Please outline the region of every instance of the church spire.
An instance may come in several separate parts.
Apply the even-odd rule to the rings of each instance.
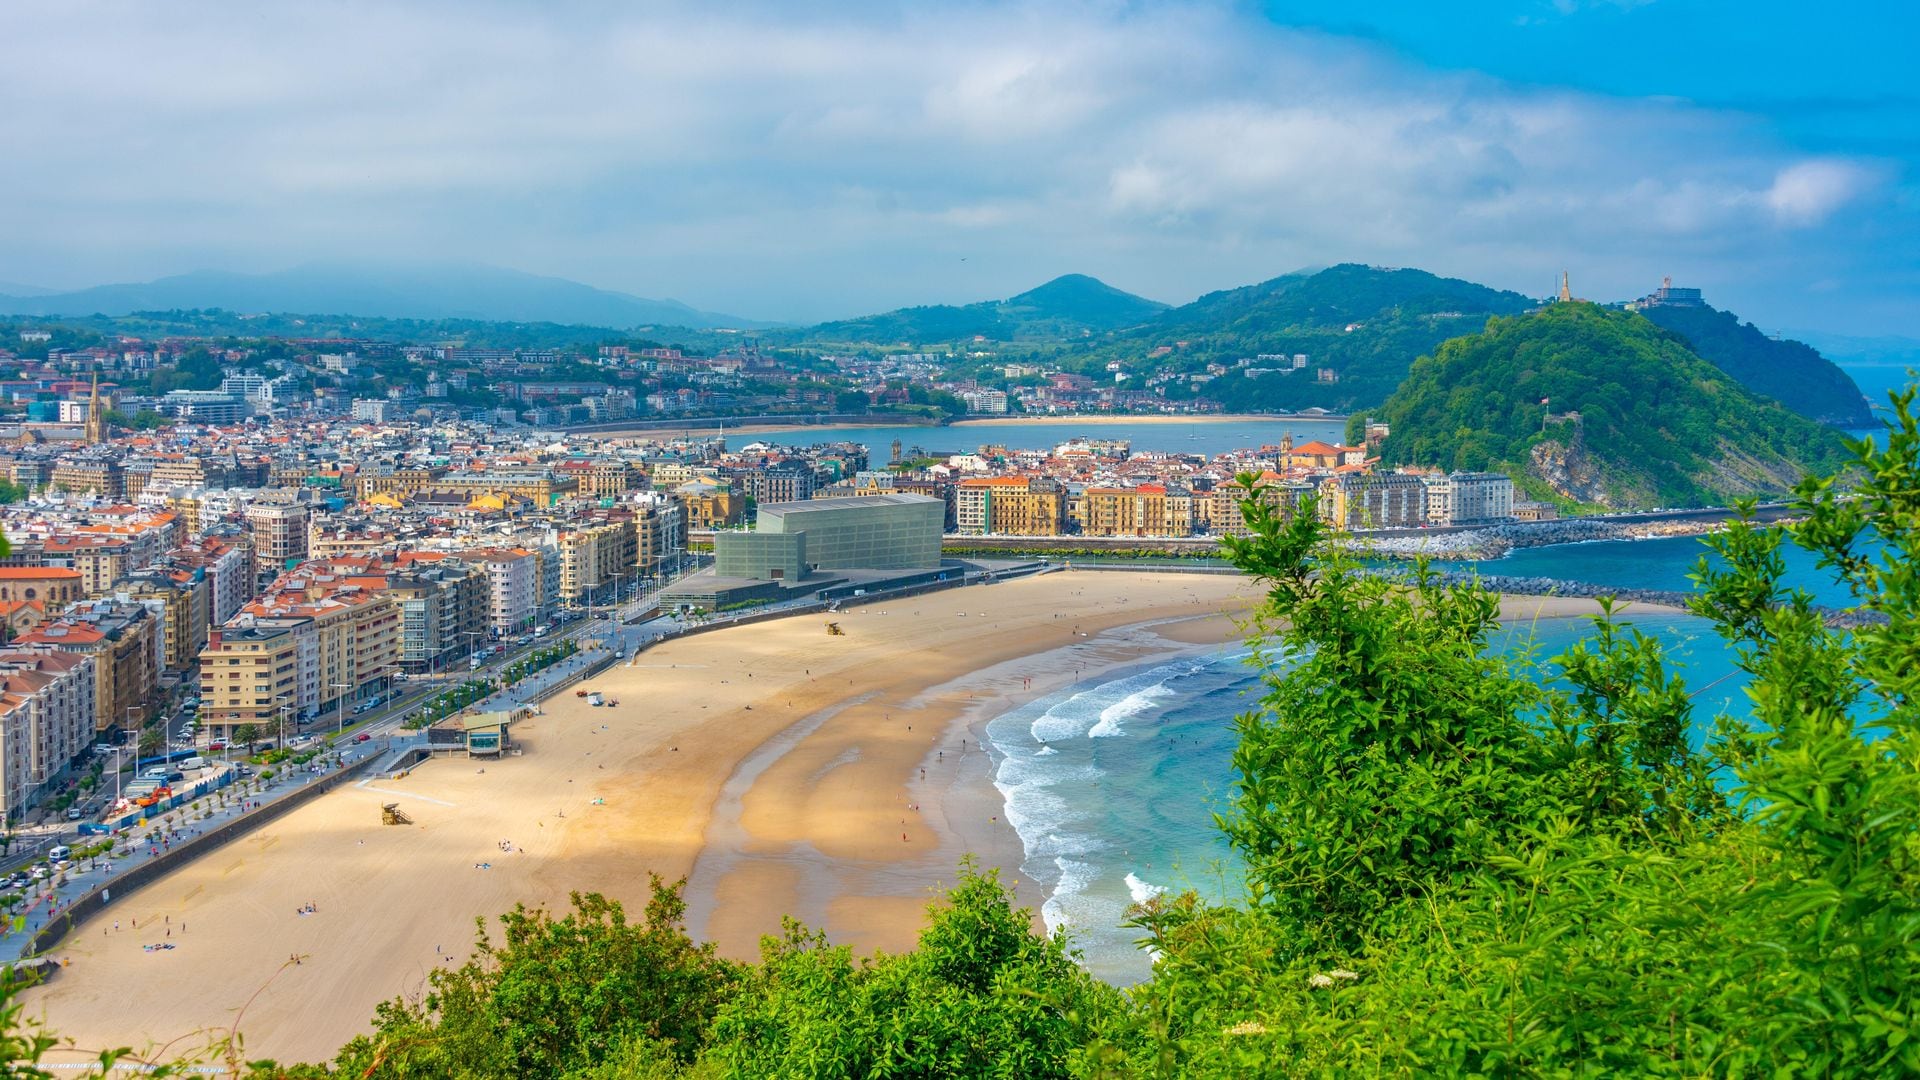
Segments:
[[[105,441],[105,432],[104,417],[100,402],[98,373],[97,368],[93,372],[89,403],[84,430],[84,442],[88,445],[96,445]]]
[[[1568,272],[1563,269],[1563,276],[1558,298],[1560,302],[1570,302],[1573,298],[1570,289],[1570,284]]]

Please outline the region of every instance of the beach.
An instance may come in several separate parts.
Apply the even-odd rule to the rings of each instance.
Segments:
[[[847,636],[829,638],[818,615],[772,621],[669,641],[590,681],[619,708],[595,708],[568,694],[513,731],[522,753],[495,761],[438,759],[402,777],[342,787],[132,894],[78,928],[55,952],[71,965],[29,997],[29,1009],[80,1047],[168,1045],[174,1053],[194,1050],[239,1021],[249,1059],[319,1060],[367,1025],[378,1001],[420,992],[431,967],[468,957],[477,918],[491,919],[519,902],[562,910],[571,891],[601,891],[637,911],[647,895],[649,870],[671,881],[690,876],[690,929],[738,958],[755,957],[758,940],[790,913],[863,950],[911,948],[926,904],[948,883],[963,852],[1014,875],[1019,843],[1000,812],[979,738],[968,729],[1006,704],[1158,649],[1191,649],[1190,637],[1232,638],[1251,595],[1239,578],[1221,575],[1065,572],[848,609],[835,615]],[[381,826],[383,802],[399,802],[416,824]],[[147,953],[140,946],[164,940],[177,948]],[[1140,624],[1166,624],[1163,639]]]
[[[53,951],[71,966],[26,996],[28,1010],[81,1048],[166,1046],[168,1054],[191,1053],[238,1024],[247,1059],[320,1060],[367,1026],[379,1001],[421,992],[430,969],[468,957],[476,926],[521,902],[564,911],[570,892],[603,892],[639,912],[651,873],[688,881],[689,929],[735,958],[756,957],[758,939],[789,913],[859,950],[912,948],[928,902],[953,881],[956,862],[969,851],[1012,882],[1022,859],[980,743],[984,724],[1017,704],[1143,660],[1217,647],[1242,636],[1255,591],[1235,575],[1068,571],[854,607],[834,615],[847,634],[831,638],[817,614],[770,621],[671,640],[589,681],[619,707],[599,709],[568,693],[513,731],[520,753],[497,760],[441,758],[398,778],[368,781],[327,794],[110,906]],[[1541,597],[1508,605],[1515,619],[1590,613],[1592,602]],[[415,824],[381,826],[380,804],[397,801]],[[1036,908],[1043,897],[1023,880],[1019,899]],[[175,949],[148,953],[141,946],[165,941]]]
[[[1070,423],[1094,427],[1125,424],[1158,425],[1214,425],[1232,423],[1267,423],[1280,421],[1343,423],[1348,418],[1340,415],[1300,414],[1027,414],[995,416],[970,415],[943,425],[935,423],[913,423],[912,419],[881,414],[868,419],[821,424],[757,422],[736,425],[723,418],[706,418],[655,428],[611,430],[595,433],[603,438],[664,439],[721,435],[744,436],[820,432],[828,442],[833,432],[866,430],[876,427],[914,427],[932,431],[956,429]]]

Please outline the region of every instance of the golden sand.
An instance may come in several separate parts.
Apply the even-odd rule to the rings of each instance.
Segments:
[[[690,928],[736,958],[756,955],[758,939],[789,913],[861,949],[911,949],[927,904],[968,851],[1015,879],[1020,848],[1003,815],[977,729],[1011,706],[1119,665],[1235,639],[1254,595],[1244,580],[1227,575],[1066,572],[855,607],[836,615],[847,636],[827,637],[820,616],[797,616],[668,642],[590,681],[619,708],[594,708],[568,693],[513,731],[522,753],[496,761],[440,759],[399,778],[343,787],[136,892],[79,928],[55,953],[71,962],[49,986],[29,992],[29,1009],[82,1048],[165,1045],[178,1055],[239,1023],[248,1059],[320,1060],[368,1025],[378,1001],[420,992],[431,967],[466,959],[479,920],[523,903],[563,910],[571,891],[600,891],[638,909],[647,894],[648,872],[689,880]],[[1593,611],[1590,601],[1529,600],[1511,613],[1524,619]],[[416,824],[383,828],[381,803],[400,802]],[[163,939],[177,948],[149,954],[140,945]],[[1023,902],[1043,899],[1023,882]]]

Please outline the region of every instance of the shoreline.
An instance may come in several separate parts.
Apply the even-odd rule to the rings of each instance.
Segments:
[[[1131,423],[1157,425],[1289,422],[1314,422],[1345,423],[1350,417],[1336,414],[1254,413],[1174,415],[1166,414],[1126,414],[1099,413],[1095,414],[1026,414],[1002,416],[974,416],[949,422],[948,427],[995,426],[1012,426],[1041,423],[1069,423],[1114,424]]]
[[[724,434],[745,436],[813,431],[826,432],[880,428],[906,428],[939,431],[960,428],[1080,423],[1095,426],[1126,424],[1148,424],[1155,425],[1300,422],[1344,423],[1349,417],[1341,415],[1277,414],[1199,414],[1191,415],[1094,413],[1090,414],[1028,414],[1001,416],[971,416],[944,424],[910,422],[911,418],[880,416],[866,422],[839,421],[823,424],[797,423],[753,423],[724,427]],[[593,432],[598,437],[630,439],[704,437],[719,435],[726,418],[704,418],[684,426]]]
[[[689,931],[745,959],[788,913],[862,953],[913,948],[929,901],[952,882],[960,854],[975,851],[1038,914],[1046,893],[1022,872],[1026,846],[1009,821],[984,727],[1012,708],[1113,671],[1238,640],[1257,592],[1245,579],[1217,575],[1061,572],[851,608],[838,614],[849,635],[829,639],[811,617],[773,620],[665,643],[590,679],[591,687],[627,703],[609,711],[562,694],[515,732],[518,753],[496,760],[439,759],[402,776],[345,786],[113,903],[55,951],[72,965],[27,995],[27,1010],[82,1046],[174,1044],[183,1053],[220,1034],[244,1004],[248,1056],[317,1062],[367,1026],[379,1001],[421,992],[433,967],[464,961],[477,917],[490,928],[518,902],[564,914],[570,892],[601,892],[636,912],[645,904],[648,872],[688,881]],[[1514,606],[1514,619],[1586,614],[1592,603],[1548,596]],[[410,828],[381,827],[379,805],[400,800],[416,821]],[[178,951],[143,952],[154,926],[167,926]],[[316,914],[287,915],[310,902]]]

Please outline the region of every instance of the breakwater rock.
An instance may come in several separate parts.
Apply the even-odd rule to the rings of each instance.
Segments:
[[[1424,556],[1435,559],[1481,561],[1499,558],[1514,549],[1607,540],[1703,535],[1725,527],[1725,522],[1716,520],[1620,521],[1590,518],[1573,518],[1542,522],[1508,523],[1463,531],[1386,537],[1358,537],[1354,547],[1363,554],[1379,557],[1408,559]]]
[[[1502,593],[1518,595],[1561,596],[1594,599],[1609,597],[1626,603],[1651,604],[1686,609],[1694,594],[1686,592],[1625,588],[1545,577],[1489,575],[1457,571],[1438,571],[1432,576],[1442,584],[1473,584]],[[1888,620],[1884,614],[1856,609],[1840,609],[1816,607],[1826,625],[1832,628],[1850,628],[1886,624]],[[1402,572],[1384,569],[1381,573],[1398,574]]]

